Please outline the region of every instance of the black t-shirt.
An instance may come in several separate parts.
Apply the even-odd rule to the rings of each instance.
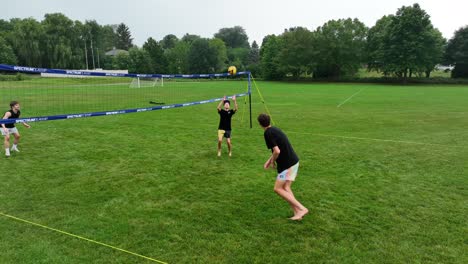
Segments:
[[[7,119],[12,119],[19,118],[21,113],[18,109],[18,112],[16,113],[12,110],[7,111],[11,113],[11,116]],[[10,124],[5,124],[5,127],[8,128],[13,128],[15,127],[15,123],[8,123]],[[1,129],[1,125],[0,127]]]
[[[235,110],[231,109],[227,111],[223,109],[217,111],[220,116],[220,120],[219,124],[218,129],[223,130],[232,130],[231,127],[231,121],[232,117],[236,112]]]
[[[276,146],[280,148],[280,153],[276,161],[277,165],[277,170],[279,173],[289,168],[299,162],[299,159],[294,150],[287,137],[282,130],[276,127],[270,127],[264,132],[264,136],[267,148],[272,150]]]

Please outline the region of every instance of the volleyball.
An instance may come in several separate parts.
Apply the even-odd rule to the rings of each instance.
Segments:
[[[235,66],[230,66],[228,69],[228,73],[231,75],[235,75],[237,72],[237,70]]]

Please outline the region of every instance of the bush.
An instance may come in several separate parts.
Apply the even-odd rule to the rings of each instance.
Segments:
[[[25,75],[27,74],[19,73],[13,74],[9,73],[5,74],[6,73],[0,73],[0,81],[20,81],[27,80],[31,79],[31,76]]]

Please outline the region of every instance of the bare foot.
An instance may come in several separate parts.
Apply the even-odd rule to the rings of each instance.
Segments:
[[[294,212],[294,215],[293,216],[288,218],[288,219],[292,219],[294,216],[298,214],[299,210],[294,207],[292,208]]]
[[[296,215],[290,218],[290,219],[295,221],[302,220],[305,215],[309,213],[309,210],[307,208],[303,208],[305,209],[299,211]]]

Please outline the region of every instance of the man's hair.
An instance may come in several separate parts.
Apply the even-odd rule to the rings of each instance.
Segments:
[[[266,127],[270,126],[270,121],[271,119],[269,115],[263,113],[259,115],[257,119],[259,123],[262,127]]]
[[[224,100],[223,104],[228,103],[229,103],[230,106],[230,101],[228,100]]]
[[[10,104],[10,108],[12,108],[16,105],[20,103],[17,101],[11,101]]]

